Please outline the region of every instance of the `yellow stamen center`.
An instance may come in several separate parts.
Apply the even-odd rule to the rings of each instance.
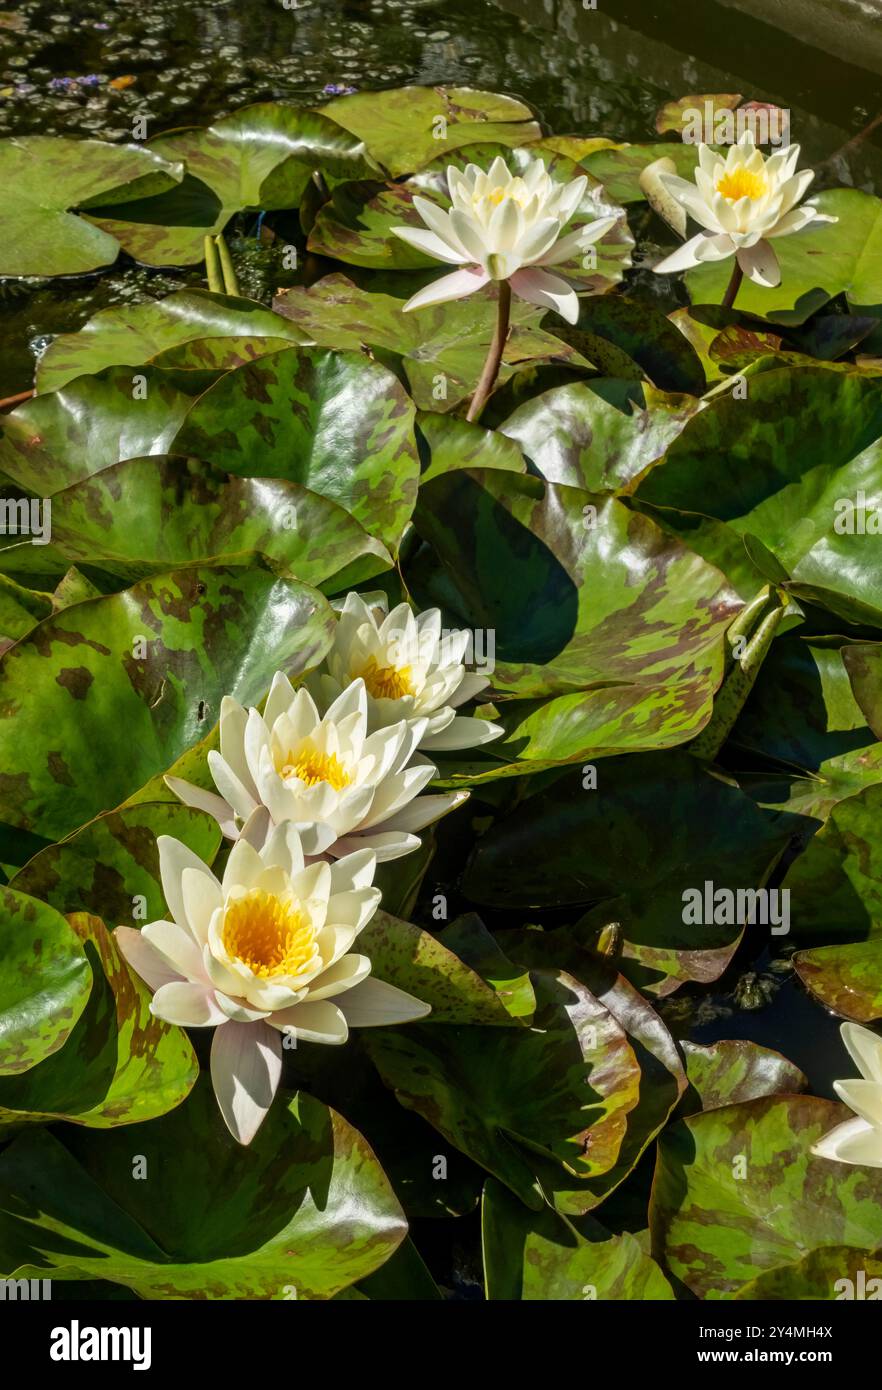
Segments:
[[[761,197],[767,191],[768,185],[764,174],[750,171],[743,167],[738,167],[731,171],[725,172],[716,184],[716,190],[728,200],[734,202],[743,197],[754,199]]]
[[[415,693],[412,681],[412,672],[410,667],[381,666],[374,657],[371,657],[360,674],[370,695],[377,699],[398,699]]]
[[[282,899],[262,890],[252,890],[230,902],[226,909],[221,933],[223,944],[229,956],[238,959],[260,978],[300,975],[312,966],[318,956],[314,928],[290,898]]]
[[[284,779],[297,778],[308,786],[312,786],[325,782],[338,791],[352,784],[352,779],[344,766],[335,754],[321,753],[309,744],[305,744],[296,755],[290,752],[277,761],[277,770]]]

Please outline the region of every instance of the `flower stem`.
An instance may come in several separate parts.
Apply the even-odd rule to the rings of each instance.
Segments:
[[[495,330],[481,374],[465,418],[472,423],[478,418],[494,386],[496,381],[509,328],[511,300],[511,288],[508,280],[501,280],[497,283],[499,292]]]
[[[735,258],[731,277],[722,302],[722,307],[726,309],[732,308],[743,279],[743,270]]]

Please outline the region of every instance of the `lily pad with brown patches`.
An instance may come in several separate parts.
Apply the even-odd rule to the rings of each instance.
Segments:
[[[395,177],[422,167],[427,162],[478,139],[499,141],[507,147],[533,140],[541,133],[530,108],[514,97],[478,89],[441,86],[408,86],[380,92],[361,92],[336,98],[320,108],[325,114],[363,141],[371,156]]]
[[[0,1123],[31,1123],[66,1120],[79,1125],[107,1128],[154,1118],[179,1105],[189,1093],[198,1073],[198,1064],[185,1032],[161,1021],[150,1012],[151,993],[125,962],[112,935],[100,919],[79,912],[68,919],[82,944],[92,971],[92,987],[87,1001],[62,1047],[21,1075],[0,1077]]]
[[[4,967],[0,976],[0,1073],[4,1076],[28,1072],[64,1045],[87,1003],[92,985],[92,971],[77,933],[57,910],[29,895],[4,887],[0,889],[0,939]]]
[[[633,1234],[611,1235],[597,1222],[572,1224],[548,1208],[539,1212],[529,1211],[492,1177],[485,1185],[482,1203],[482,1228],[486,1294],[490,1301],[595,1301],[622,1300],[637,1301],[674,1300],[674,1292],[655,1262],[644,1253]]]
[[[342,506],[375,538],[395,551],[414,507],[419,470],[412,403],[393,374],[360,354],[291,347],[225,375],[193,404],[171,444],[171,452],[196,455],[239,477],[285,479],[299,484]]]
[[[772,1096],[697,1114],[667,1129],[661,1137],[650,1211],[654,1258],[698,1297],[713,1300],[735,1296],[746,1284],[781,1266],[795,1264],[820,1247],[843,1245],[874,1252],[882,1242],[882,1170],[842,1165],[810,1154],[812,1145],[851,1114],[845,1107],[809,1096]]]
[[[5,1274],[17,1269],[54,1280],[101,1279],[132,1289],[143,1299],[230,1300],[324,1300],[382,1266],[407,1232],[403,1212],[368,1142],[339,1115],[305,1093],[280,1092],[257,1136],[246,1149],[228,1135],[206,1074],[183,1106],[139,1129],[100,1133],[61,1131],[63,1139],[44,1131],[22,1135],[0,1156],[0,1266]],[[140,1177],[133,1181],[133,1154],[141,1157]]]
[[[163,772],[216,724],[223,695],[229,694],[246,704],[262,700],[278,668],[295,675],[320,661],[332,638],[334,617],[325,599],[315,590],[256,565],[250,568],[192,568],[151,578],[125,591],[82,602],[43,622],[5,654],[0,671],[0,818],[57,840],[131,796],[151,778]]]
[[[199,459],[165,455],[123,461],[62,491],[53,498],[52,524],[55,544],[69,559],[88,564],[130,582],[182,565],[218,563],[245,565],[262,555],[302,582],[336,592],[368,579],[393,566],[388,550],[338,504],[288,479],[236,477]]]
[[[163,918],[168,912],[159,877],[158,836],[169,835],[185,844],[205,863],[211,864],[221,844],[220,826],[205,813],[172,802],[139,804],[102,815],[66,839],[36,854],[9,884],[14,890],[38,897],[64,913],[88,912],[111,924],[133,926]]]
[[[569,975],[544,973],[533,977],[539,1006],[532,1026],[522,1028],[432,1027],[427,1023],[396,1030],[372,1030],[364,1042],[386,1085],[393,1089],[402,1104],[423,1116],[449,1141],[498,1178],[535,1211],[543,1205],[539,1171],[547,1164],[562,1179],[603,1174],[615,1163],[639,1089],[639,1066],[623,1029],[593,995]]]

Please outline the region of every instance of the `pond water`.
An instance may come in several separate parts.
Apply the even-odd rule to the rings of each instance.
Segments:
[[[151,132],[204,121],[257,100],[283,99],[313,104],[340,90],[443,82],[505,91],[526,98],[552,130],[636,141],[654,139],[654,116],[661,103],[689,92],[735,92],[789,108],[792,133],[818,171],[818,185],[851,184],[875,192],[882,186],[882,126],[866,131],[879,110],[882,85],[882,23],[871,24],[874,5],[853,0],[792,0],[792,4],[715,4],[708,0],[597,0],[597,9],[579,0],[243,0],[79,0],[70,5],[36,2],[0,10],[0,135],[57,134],[127,140],[135,117],[147,115]],[[51,334],[77,329],[96,310],[114,303],[163,295],[187,282],[202,283],[201,270],[169,274],[135,266],[124,258],[104,275],[52,281],[0,281],[4,328],[0,345],[0,397],[30,388],[35,358]],[[786,976],[774,977],[775,1003],[744,1012],[730,994],[740,973],[765,968],[747,955],[729,974],[717,998],[671,1008],[671,1024],[701,1041],[739,1035],[782,1049],[807,1071],[816,1093],[829,1094],[831,1055],[837,1073],[836,1025]],[[236,251],[244,292],[268,297],[273,285],[252,232],[242,229]]]
[[[67,4],[27,0],[0,12],[0,135],[44,133],[127,140],[135,117],[146,114],[150,132],[204,121],[256,100],[322,101],[328,88],[397,86],[408,82],[462,84],[512,92],[528,100],[552,130],[636,141],[654,138],[654,114],[664,101],[688,92],[739,91],[747,97],[777,102],[791,110],[791,128],[824,182],[854,184],[872,191],[882,182],[882,128],[843,151],[877,114],[882,83],[882,24],[869,24],[874,5],[850,0],[800,0],[783,7],[784,22],[815,40],[809,45],[747,13],[761,8],[749,0],[735,8],[707,0],[596,0],[596,9],[581,0],[288,0],[88,0]],[[95,311],[110,304],[166,294],[185,281],[200,282],[198,269],[180,274],[144,270],[122,260],[104,275],[43,283],[0,281],[4,326],[0,348],[0,397],[30,387],[34,358],[50,334],[76,329]],[[269,297],[272,272],[254,245],[243,259],[243,292]]]

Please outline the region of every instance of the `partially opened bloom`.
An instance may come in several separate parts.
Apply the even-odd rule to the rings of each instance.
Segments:
[[[578,299],[569,282],[545,268],[563,263],[583,253],[618,221],[615,216],[602,217],[564,236],[562,231],[579,207],[589,180],[583,175],[562,184],[550,176],[541,158],[531,159],[522,175],[513,174],[500,155],[486,172],[472,163],[463,172],[451,164],[446,173],[451,206],[449,211],[418,195],[412,201],[426,228],[394,227],[395,235],[430,256],[459,268],[415,294],[403,307],[409,310],[465,297],[492,281],[509,280],[513,293],[531,303],[557,311],[571,324],[578,320]]]
[[[281,671],[274,678],[262,716],[255,707],[247,711],[235,700],[225,696],[220,710],[220,751],[209,752],[208,763],[219,797],[172,777],[167,784],[184,802],[211,812],[231,838],[237,838],[243,824],[264,807],[275,824],[292,821],[301,833],[305,854],[339,857],[359,848],[370,848],[380,860],[396,858],[420,847],[415,832],[459,804],[467,794],[418,795],[436,774],[434,765],[414,754],[427,727],[427,719],[403,720],[368,734],[367,693],[363,678],[350,682],[322,716],[307,688],[294,689]]]
[[[667,172],[658,176],[664,186],[703,230],[654,267],[657,273],[682,272],[706,261],[719,261],[735,255],[742,271],[758,284],[773,288],[780,283],[780,268],[772,242],[777,238],[798,232],[814,222],[834,222],[838,219],[820,213],[810,204],[796,207],[814,177],[812,169],[795,172],[801,148],[794,144],[765,158],[755,146],[752,132],[746,129],[737,143],[730,146],[725,157],[703,143],[698,147],[699,162],[692,182]]]
[[[854,1023],[844,1023],[841,1028],[843,1042],[861,1074],[861,1078],[834,1082],[834,1088],[842,1101],[854,1111],[856,1117],[839,1124],[812,1147],[812,1154],[844,1163],[882,1168],[882,1039],[870,1030]]]
[[[488,676],[467,671],[463,662],[472,636],[467,630],[442,631],[440,609],[429,609],[416,616],[406,602],[389,611],[387,596],[381,592],[365,596],[350,591],[345,600],[336,627],[333,644],[320,670],[306,681],[321,706],[330,706],[353,680],[365,682],[369,731],[387,727],[402,720],[424,724],[418,747],[432,751],[464,749],[484,743],[504,733],[503,727],[486,720],[456,714],[458,708],[488,685]]]
[[[425,1017],[430,1007],[390,984],[370,978],[371,960],[350,950],[379,903],[380,891],[371,885],[377,857],[365,849],[334,862],[306,864],[297,830],[290,824],[274,828],[261,852],[243,838],[233,846],[221,881],[183,844],[167,835],[158,839],[161,880],[171,919],[149,923],[140,930],[118,926],[115,935],[126,960],[154,992],[150,1011],[165,1022],[185,1027],[216,1027],[211,1050],[211,1079],[226,1124],[239,1143],[249,1144],[270,1106],[281,1076],[283,1034],[296,1041],[342,1045],[351,1026],[380,1026]]]

